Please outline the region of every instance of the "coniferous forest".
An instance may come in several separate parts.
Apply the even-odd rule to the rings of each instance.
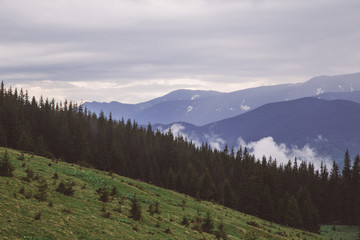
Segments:
[[[234,151],[225,147],[223,151],[213,150],[206,143],[199,147],[179,136],[174,136],[171,132],[163,133],[153,130],[150,124],[146,127],[139,126],[136,122],[113,120],[111,116],[107,118],[101,113],[98,117],[80,106],[66,100],[60,103],[48,99],[29,97],[27,91],[8,88],[7,90],[2,82],[0,92],[0,146],[8,147],[99,169],[114,172],[118,174],[147,182],[193,196],[200,200],[208,200],[217,202],[231,208],[275,222],[294,227],[317,231],[321,223],[330,223],[360,225],[360,157],[350,158],[349,152],[344,149],[344,168],[340,170],[334,160],[332,168],[328,169],[324,165],[317,171],[312,163],[300,162],[294,158],[285,165],[277,163],[275,159],[269,158],[256,159],[246,148]]]

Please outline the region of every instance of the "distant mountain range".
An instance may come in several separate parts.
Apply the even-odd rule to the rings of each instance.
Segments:
[[[136,104],[124,104],[116,102],[106,103],[93,102],[84,104],[90,111],[98,113],[102,110],[107,115],[111,112],[114,119],[133,119],[141,124],[151,123],[155,129],[165,131],[171,127],[174,133],[184,135],[187,139],[198,143],[207,142],[213,147],[222,149],[226,144],[230,147],[239,147],[239,141],[254,142],[267,137],[272,137],[276,143],[282,143],[289,147],[294,146],[300,148],[308,146],[319,154],[338,161],[341,167],[345,150],[349,149],[352,155],[360,154],[360,73],[344,75],[315,77],[304,83],[278,85],[253,88],[227,93],[212,91],[178,90],[147,102]]]
[[[300,99],[267,104],[256,109],[235,117],[230,118],[199,127],[191,124],[181,122],[165,125],[156,124],[154,127],[164,130],[168,129],[172,127],[176,134],[180,133],[195,141],[202,142],[215,143],[222,147],[226,144],[230,147],[238,147],[240,138],[247,143],[258,141],[263,138],[271,136],[278,143],[283,143],[289,146],[295,145],[301,148],[307,144],[319,154],[331,157],[333,160],[338,159],[342,160],[347,147],[352,154],[359,154],[360,150],[360,104],[354,102],[343,100],[326,100],[310,97]]]
[[[113,119],[132,119],[140,124],[157,123],[166,124],[179,121],[186,122],[200,126],[206,124],[242,114],[268,103],[290,100],[306,97],[319,95],[324,99],[337,97],[347,99],[349,95],[339,93],[351,92],[360,91],[360,73],[335,76],[322,76],[313,78],[306,82],[294,84],[286,84],[253,88],[228,93],[224,93],[213,91],[189,90],[176,90],[164,96],[143,103],[135,104],[125,104],[117,102],[104,103],[96,102],[87,102],[83,105],[98,115],[102,110],[107,116],[111,111]],[[321,95],[326,93],[338,93],[338,95]]]

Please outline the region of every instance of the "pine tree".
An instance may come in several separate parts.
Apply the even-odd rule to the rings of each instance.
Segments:
[[[234,206],[236,202],[235,197],[235,195],[233,191],[230,183],[228,179],[225,179],[225,180],[222,186],[222,202],[224,206],[230,207]]]
[[[298,206],[298,204],[294,196],[291,195],[288,201],[287,200],[287,204],[284,215],[284,220],[286,224],[292,227],[296,227],[298,228],[302,226],[302,218],[300,210]]]
[[[5,147],[7,147],[7,138],[6,133],[4,129],[1,124],[0,122],[0,146]]]
[[[132,199],[131,197],[131,204],[130,217],[137,221],[141,219],[142,218],[141,207],[141,206],[135,194]]]
[[[219,240],[221,239],[226,240],[228,239],[227,234],[225,230],[225,225],[222,219],[221,219],[219,224],[217,228],[217,231],[215,233],[216,238]]]
[[[40,178],[40,180],[38,184],[38,186],[37,193],[33,196],[39,201],[46,201],[47,197],[47,192],[48,186],[47,182],[45,178]]]
[[[352,201],[351,203],[352,207],[352,213],[351,224],[355,225],[359,225],[360,223],[360,157],[358,154],[355,158],[352,169],[351,185]]]
[[[208,168],[206,168],[201,181],[200,186],[200,190],[199,188],[201,198],[207,200],[215,199],[215,185],[212,179],[210,172]]]
[[[9,156],[7,151],[6,150],[1,158],[0,156],[0,176],[9,177],[13,177],[13,172],[15,168],[12,165],[10,161]]]
[[[340,177],[339,168],[335,161],[333,161],[333,165],[330,173],[330,177],[328,187],[328,193],[329,197],[328,201],[329,207],[329,219],[323,219],[321,220],[331,222],[339,220],[340,211],[341,207],[340,189]]]
[[[350,156],[348,151],[347,149],[345,154],[344,161],[344,167],[342,173],[341,195],[341,210],[342,208],[341,215],[341,219],[342,223],[346,224],[350,224],[351,222],[351,217],[353,209],[351,204],[352,200],[351,187],[351,163]]]
[[[260,199],[259,216],[267,220],[275,220],[275,208],[270,191],[268,186],[265,186],[262,192],[261,193]]]
[[[67,196],[73,196],[75,191],[73,188],[73,185],[71,181],[69,180],[66,182],[61,181],[56,189],[56,191],[63,194]]]
[[[214,227],[213,220],[210,214],[210,212],[208,212],[207,211],[206,216],[204,219],[201,227],[202,231],[209,233],[212,233]]]
[[[299,205],[302,218],[303,227],[311,231],[316,232],[320,229],[319,220],[319,215],[317,210],[312,200],[309,192],[306,187],[301,187],[298,192],[297,197],[297,201]]]

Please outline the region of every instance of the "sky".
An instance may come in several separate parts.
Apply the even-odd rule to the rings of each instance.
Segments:
[[[196,89],[229,92],[251,87],[288,83],[303,82],[317,75],[333,75],[360,72],[360,1],[356,0],[202,0],[59,0],[0,0],[0,80],[4,81],[6,86],[27,89],[30,95],[49,97],[58,100],[66,99],[78,102],[91,101],[136,103],[146,101],[177,89]]]

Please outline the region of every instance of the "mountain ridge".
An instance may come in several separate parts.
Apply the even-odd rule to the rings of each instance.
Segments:
[[[230,147],[239,148],[239,137],[247,143],[257,141],[270,136],[278,143],[283,143],[289,146],[295,145],[301,148],[308,144],[322,155],[327,155],[341,164],[343,153],[347,147],[352,154],[358,154],[360,147],[360,130],[358,127],[358,122],[360,118],[360,104],[351,101],[343,100],[329,100],[319,99],[315,97],[307,97],[299,99],[274,103],[269,103],[243,114],[198,127],[190,124],[178,123],[163,125],[159,124],[153,126],[156,128],[167,129],[175,124],[179,124],[177,128],[183,127],[180,132],[191,139],[200,143],[213,141],[214,136],[218,140],[220,148],[224,147],[225,143]]]
[[[121,104],[117,105],[104,103],[100,104],[96,102],[84,103],[84,106],[94,113],[99,114],[101,110],[108,116],[111,111],[113,119],[131,119],[141,124],[156,123],[168,124],[172,122],[185,121],[200,126],[213,122],[239,115],[256,108],[267,103],[291,100],[305,97],[316,96],[330,92],[347,92],[360,91],[360,72],[351,74],[332,76],[319,76],[302,83],[283,84],[245,89],[227,93],[223,93],[214,91],[190,90],[176,90],[158,98],[145,102],[137,104]]]

